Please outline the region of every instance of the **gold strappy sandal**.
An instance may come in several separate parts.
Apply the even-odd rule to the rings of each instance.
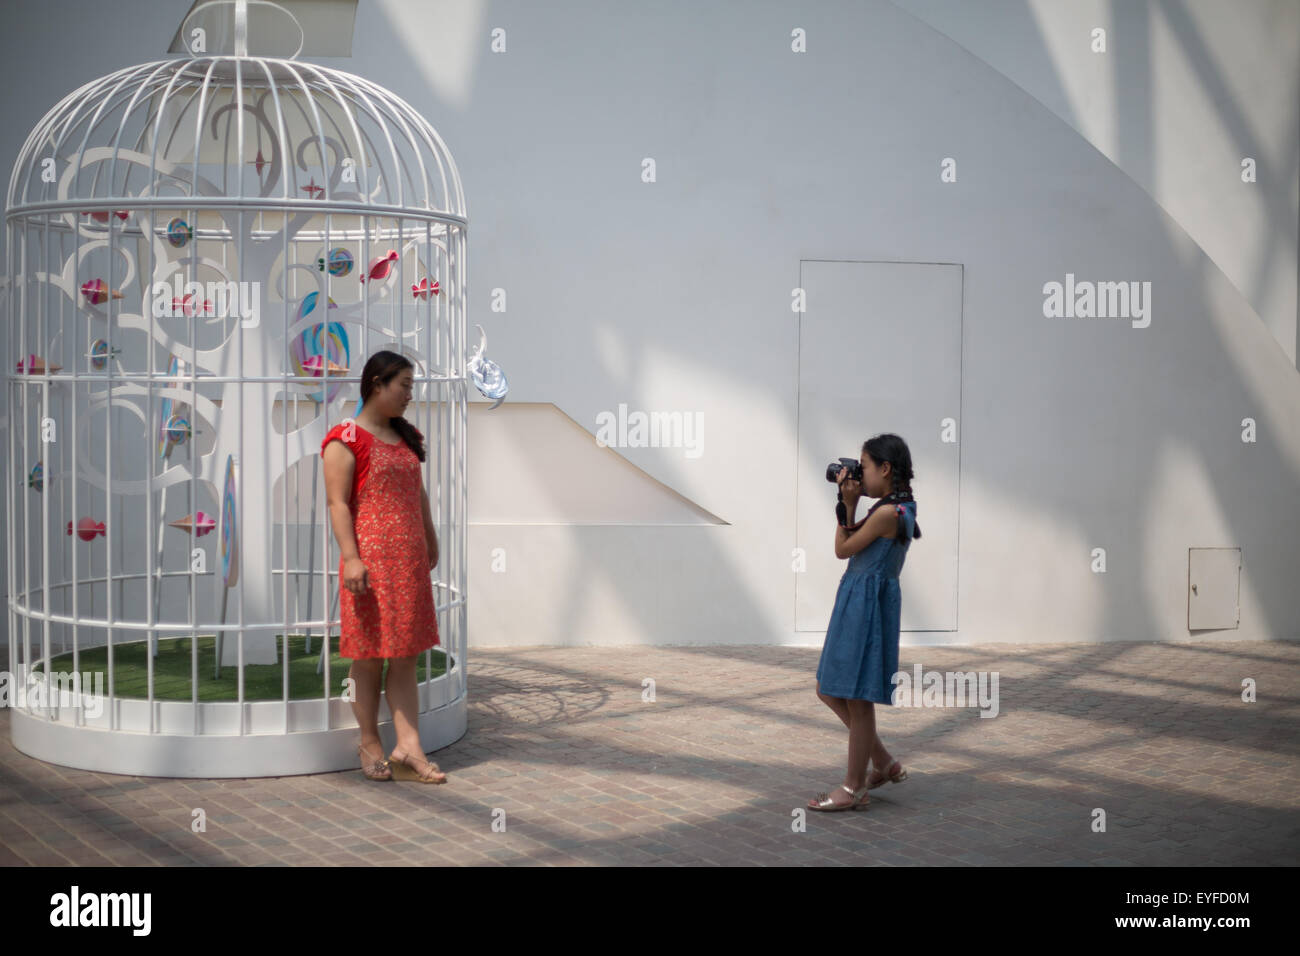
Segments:
[[[359,759],[363,760],[362,772],[367,779],[377,781],[391,781],[393,777],[388,761],[382,758],[382,749],[380,759],[370,763],[364,763],[371,758],[361,745],[357,748]]]
[[[419,782],[429,784],[441,784],[447,782],[447,775],[441,771],[436,763],[426,761],[426,766],[422,772],[418,770],[408,762],[412,755],[405,755],[399,759],[390,753],[388,764],[395,780]]]
[[[852,796],[853,801],[847,804],[837,805],[831,800],[829,793],[824,792],[816,796],[817,804],[808,805],[808,809],[819,811],[830,812],[864,809],[869,809],[870,801],[864,798],[869,788],[865,786],[856,792],[844,784],[840,787]]]

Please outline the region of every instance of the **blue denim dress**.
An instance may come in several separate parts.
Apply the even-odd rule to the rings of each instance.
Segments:
[[[895,538],[878,538],[850,558],[839,585],[816,676],[822,694],[843,698],[868,700],[879,703],[891,703],[893,688],[892,678],[897,671],[901,604],[899,578],[916,526],[916,501],[910,500],[894,505],[901,519]]]

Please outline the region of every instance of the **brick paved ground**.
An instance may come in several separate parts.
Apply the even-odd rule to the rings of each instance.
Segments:
[[[467,736],[435,757],[451,778],[443,787],[366,782],[357,771],[286,778],[215,781],[123,777],[50,766],[17,753],[9,742],[9,712],[0,710],[0,864],[543,864],[1025,864],[1144,865],[1295,864],[1300,847],[1300,645],[1257,642],[902,648],[902,669],[998,671],[1001,713],[989,720],[973,709],[877,708],[886,744],[911,772],[909,781],[875,790],[870,812],[808,815],[806,832],[792,832],[792,810],[842,779],[848,732],[813,693],[817,649],[758,647],[475,649],[471,655],[471,706]],[[207,810],[208,832],[194,835],[189,827],[193,807]],[[1244,677],[1256,679],[1259,702],[1242,703],[1239,690]],[[1106,810],[1107,833],[1090,832],[1091,812]],[[656,680],[656,702],[641,702],[643,677]],[[492,832],[492,809],[505,809],[507,832]]]

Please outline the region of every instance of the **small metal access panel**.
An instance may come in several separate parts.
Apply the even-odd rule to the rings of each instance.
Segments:
[[[1193,631],[1208,629],[1234,629],[1238,627],[1240,615],[1239,603],[1241,560],[1241,548],[1189,548],[1188,606],[1188,629]]]

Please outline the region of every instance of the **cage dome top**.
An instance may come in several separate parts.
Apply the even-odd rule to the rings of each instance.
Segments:
[[[133,66],[96,80],[69,94],[37,124],[18,155],[7,193],[8,216],[68,225],[83,212],[177,207],[283,209],[290,212],[409,216],[465,223],[464,197],[454,160],[436,130],[412,106],[382,87],[355,75],[295,60],[296,50],[280,58],[247,55],[250,13],[297,22],[287,10],[265,0],[219,0],[196,7],[181,28],[191,56]],[[228,20],[197,20],[222,12]]]

